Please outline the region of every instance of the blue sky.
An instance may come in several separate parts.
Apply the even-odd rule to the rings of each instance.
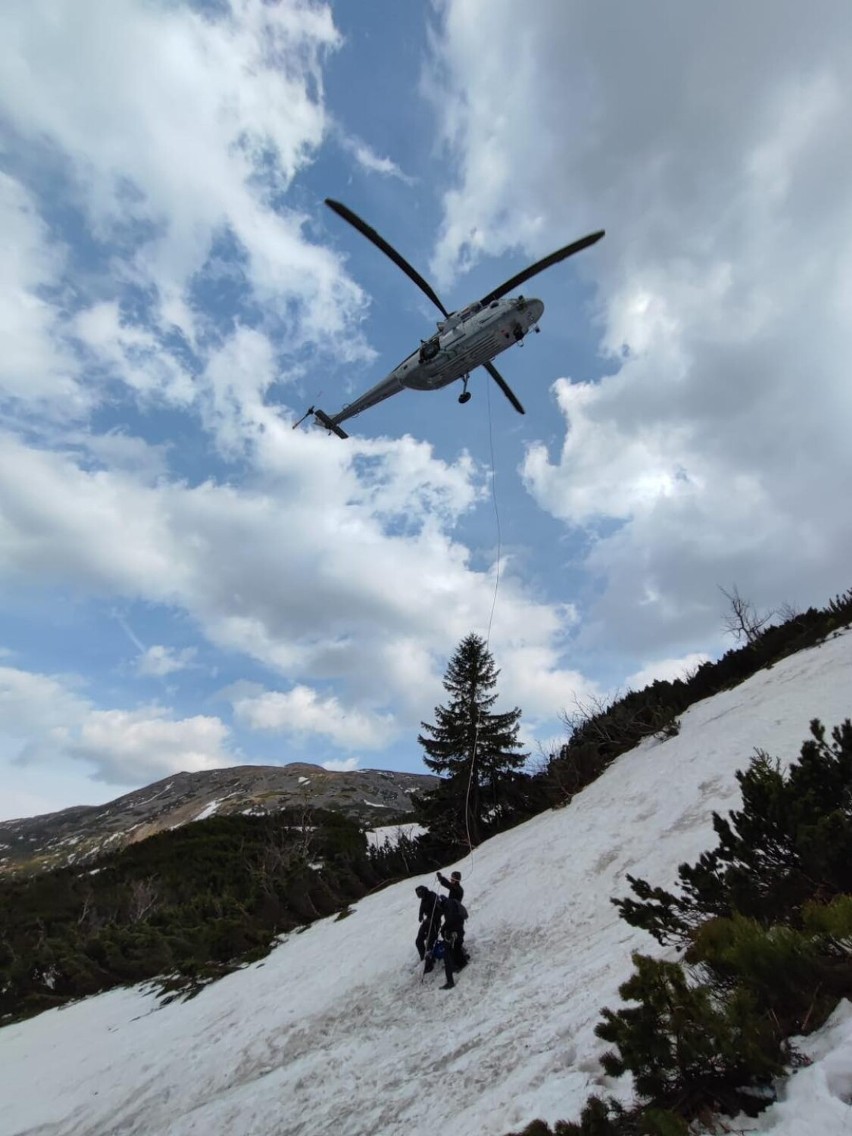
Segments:
[[[852,520],[841,502],[852,477],[848,432],[852,214],[852,154],[842,145],[850,110],[852,15],[845,3],[824,0],[816,20],[790,0],[680,11],[655,1],[639,10],[542,0],[523,11],[501,0],[350,4],[38,0],[3,7],[0,70],[0,325],[5,346],[0,361],[0,705],[1,816],[16,816],[100,801],[178,770],[301,759],[343,767],[423,769],[415,735],[441,699],[445,662],[465,633],[491,631],[502,705],[522,707],[525,740],[534,754],[561,734],[560,716],[657,677],[670,677],[725,648],[722,587],[736,586],[762,609],[820,603],[850,585]],[[546,303],[541,334],[501,356],[500,368],[528,410],[522,419],[480,374],[464,408],[453,391],[401,394],[355,420],[349,442],[293,423],[313,401],[332,413],[398,363],[435,324],[430,304],[390,262],[321,204],[327,195],[347,202],[429,277],[450,309],[464,306],[542,254],[602,226],[607,239],[526,287]]]

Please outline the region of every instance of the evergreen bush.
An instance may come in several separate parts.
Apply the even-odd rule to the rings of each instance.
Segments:
[[[734,1111],[751,1104],[738,1090],[745,1085],[766,1084],[782,1071],[784,1053],[747,992],[737,988],[728,999],[719,999],[712,986],[695,982],[681,964],[634,954],[634,975],[618,989],[623,1000],[637,1003],[617,1011],[604,1010],[595,1034],[619,1049],[605,1053],[600,1062],[611,1077],[632,1073],[637,1095],[653,1105],[691,1116],[708,1106]]]
[[[713,815],[718,847],[678,870],[680,889],[677,894],[628,876],[634,898],[613,900],[625,920],[648,931],[661,943],[674,942],[684,950],[682,963],[634,955],[634,975],[619,988],[626,1005],[616,1011],[604,1009],[596,1034],[615,1047],[602,1056],[602,1065],[610,1076],[632,1073],[639,1102],[634,1110],[619,1117],[600,1102],[584,1114],[588,1126],[552,1130],[583,1133],[686,1132],[685,1124],[700,1115],[722,1111],[754,1113],[772,1099],[772,1084],[793,1056],[788,1037],[815,1029],[825,1021],[839,998],[852,996],[852,723],[848,720],[832,730],[830,742],[821,723],[815,719],[799,757],[786,771],[762,752],[738,775],[743,805],[726,819]]]
[[[726,819],[714,813],[712,822],[719,841],[716,850],[704,853],[695,865],[681,865],[678,872],[682,890],[679,896],[627,876],[636,899],[613,900],[627,922],[645,928],[661,942],[674,940],[686,945],[697,926],[710,917],[730,917],[737,911],[767,926],[780,922],[801,927],[804,905],[818,896],[824,902],[852,892],[852,723],[848,719],[832,731],[830,744],[820,721],[811,721],[811,737],[802,744],[800,757],[784,773],[779,764],[760,751],[745,772],[737,772],[744,805]]]
[[[307,826],[303,815],[288,811],[264,817],[214,817],[149,838],[101,860],[96,875],[87,867],[71,867],[39,874],[0,879],[0,1022],[121,984],[168,975],[168,988],[198,989],[198,981],[224,973],[245,960],[263,956],[280,933],[346,907],[372,889],[401,875],[436,866],[417,847],[407,846],[404,857],[387,848],[380,859],[372,858],[359,825],[343,816],[314,809]]]

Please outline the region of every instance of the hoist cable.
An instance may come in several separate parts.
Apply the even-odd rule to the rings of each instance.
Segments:
[[[496,487],[496,473],[490,393],[490,384],[486,384],[486,393],[488,413],[488,427],[491,470],[491,481],[492,499],[494,508],[497,539],[495,579],[494,589],[488,623],[486,639],[486,653],[489,649],[493,623],[499,589],[501,574],[502,540],[500,519]],[[477,703],[473,746],[465,804],[465,824],[470,856],[472,865],[474,847],[470,830],[470,798],[478,745],[481,713]]]

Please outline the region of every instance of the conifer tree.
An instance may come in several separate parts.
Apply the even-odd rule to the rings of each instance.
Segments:
[[[527,759],[518,740],[520,708],[498,714],[492,710],[498,695],[493,692],[500,673],[484,640],[472,632],[462,640],[448,665],[443,684],[450,697],[448,705],[435,707],[435,724],[421,723],[423,730],[417,740],[427,753],[423,762],[443,779],[438,787],[421,798],[419,811],[422,821],[434,836],[455,843],[479,843],[489,818],[499,812],[507,785]]]

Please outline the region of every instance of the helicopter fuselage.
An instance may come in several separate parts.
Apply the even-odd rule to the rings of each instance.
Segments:
[[[540,299],[519,297],[500,298],[484,305],[475,303],[439,322],[435,333],[377,384],[331,417],[320,410],[315,415],[320,424],[344,437],[340,424],[405,389],[424,391],[437,390],[467,376],[477,367],[487,363],[514,344],[520,343],[529,331],[538,324],[544,310],[544,303]]]
[[[438,390],[461,378],[464,388],[457,400],[464,405],[472,396],[467,388],[470,373],[482,365],[518,414],[525,414],[524,407],[491,361],[513,344],[522,342],[529,330],[536,327],[545,309],[541,300],[507,295],[533,277],[598,242],[606,233],[601,229],[554,251],[514,275],[474,303],[457,312],[449,312],[432,287],[408,261],[372,227],[341,202],[326,198],[326,205],[379,249],[422,291],[444,316],[435,333],[376,385],[332,416],[317,407],[311,407],[295,426],[312,414],[316,423],[343,438],[349,437],[340,424],[405,389],[420,391]]]
[[[439,389],[461,378],[523,339],[529,330],[538,323],[545,308],[541,300],[516,297],[495,300],[483,308],[476,304],[439,322],[436,334],[398,365],[387,378],[396,380],[402,388],[424,391]]]

